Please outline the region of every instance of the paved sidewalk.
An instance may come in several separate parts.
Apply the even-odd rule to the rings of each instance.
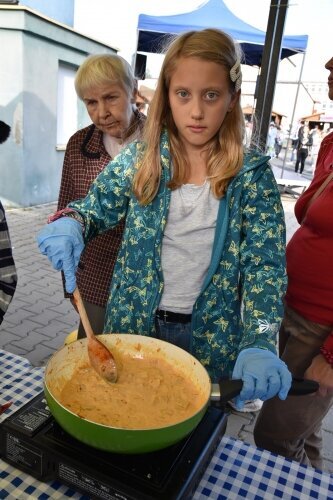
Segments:
[[[35,366],[44,365],[52,354],[61,347],[67,334],[78,326],[78,316],[72,307],[69,301],[64,299],[60,274],[53,270],[47,259],[39,253],[35,239],[36,233],[44,224],[49,214],[55,211],[56,203],[23,209],[7,209],[6,213],[12,241],[14,256],[18,272],[18,287],[0,329],[0,348],[27,358]],[[253,427],[257,413],[243,413],[232,411],[228,420],[227,434],[253,444]],[[324,421],[324,446],[325,468],[328,472],[333,472],[333,409]],[[291,237],[298,226],[293,214],[295,197],[282,195],[286,217],[287,229],[287,240]]]
[[[45,224],[48,215],[55,211],[57,204],[51,204],[22,209],[5,210],[12,242],[14,257],[18,274],[18,285],[14,296],[1,326],[0,343],[1,348],[27,358],[33,365],[38,366],[45,364],[50,355],[62,345],[65,337],[70,331],[76,328],[78,315],[74,310],[69,301],[64,299],[60,274],[53,270],[48,260],[40,254],[35,240],[37,231]]]

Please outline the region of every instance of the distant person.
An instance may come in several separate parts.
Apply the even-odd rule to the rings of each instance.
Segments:
[[[294,162],[296,160],[297,154],[297,150],[299,141],[298,134],[298,130],[293,129],[295,130],[294,131],[292,135],[291,144],[291,153],[290,162]]]
[[[307,122],[299,129],[298,136],[298,140],[297,157],[295,165],[295,172],[298,173],[299,166],[300,169],[299,173],[302,174],[304,170],[305,165],[305,161],[309,153],[309,149],[312,145],[312,139],[309,128]]]
[[[80,253],[85,244],[126,217],[126,226],[111,285],[104,331],[147,335],[171,342],[191,352],[207,369],[214,382],[223,376],[241,378],[245,384],[236,401],[239,408],[248,400],[270,398],[277,394],[284,400],[290,387],[291,377],[284,364],[275,354],[276,336],[283,310],[281,301],[285,286],[285,232],[284,215],[279,192],[268,159],[256,150],[244,155],[244,117],[240,106],[241,72],[241,54],[239,46],[225,33],[215,29],[185,32],[175,39],[166,53],[145,126],[145,141],[132,144],[113,160],[95,180],[85,199],[70,203],[68,209],[58,214],[58,219],[43,228],[37,236],[40,251],[48,257],[56,269],[65,271],[67,291],[72,292],[76,285],[75,271]]]
[[[78,69],[75,79],[75,88],[79,97],[85,104],[89,115],[93,123],[75,133],[69,140],[65,155],[58,204],[58,210],[65,208],[69,202],[85,197],[91,184],[108,163],[129,143],[140,138],[145,118],[136,108],[137,84],[129,64],[120,56],[107,54],[89,56]],[[120,221],[118,225],[97,237],[86,245],[85,251],[81,256],[76,278],[93,331],[98,334],[103,332],[105,309],[108,296],[111,278],[122,237],[125,221]],[[85,332],[80,321],[77,338],[85,337]],[[71,294],[65,294],[73,300]]]
[[[324,123],[324,127],[322,133],[322,139],[323,139],[329,134],[332,132],[333,128],[332,129],[330,123],[326,123],[325,125]]]
[[[305,122],[303,119],[300,123],[300,125],[297,132],[297,136],[299,140],[300,140],[304,132],[304,130],[305,126],[308,130],[308,122]]]
[[[247,120],[246,119],[245,126],[244,144],[246,148],[250,148],[251,144],[252,135],[253,127],[253,123]]]
[[[10,236],[6,219],[5,210],[0,200],[0,325],[2,322],[5,314],[16,290],[17,282],[17,274],[13,257]],[[11,129],[7,123],[0,121],[0,144],[4,143],[9,137]]]
[[[285,313],[280,332],[280,354],[294,376],[316,380],[321,385],[317,395],[309,395],[295,398],[291,396],[282,402],[277,397],[265,402],[257,420],[254,432],[255,441],[258,446],[315,468],[322,469],[322,442],[321,427],[323,419],[332,406],[333,398],[333,269],[332,261],[333,249],[333,132],[323,139],[319,153],[314,177],[309,187],[300,197],[295,206],[295,215],[300,225],[287,246],[287,263],[288,285],[285,301]],[[324,65],[330,72],[328,80],[329,98],[333,101],[333,57]]]
[[[315,167],[317,160],[320,147],[322,139],[322,134],[320,129],[317,125],[311,132],[312,141],[311,156],[311,161],[312,173],[314,173]]]
[[[278,158],[282,149],[283,142],[284,138],[284,135],[282,130],[280,126],[277,126],[277,131],[275,139],[275,146],[274,144],[275,150],[275,157]]]
[[[272,157],[276,156],[275,155],[275,143],[277,135],[277,128],[275,123],[271,121],[268,132],[267,143],[266,147],[267,153],[268,154]]]

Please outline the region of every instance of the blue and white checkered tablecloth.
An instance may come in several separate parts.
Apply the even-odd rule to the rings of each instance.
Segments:
[[[328,474],[258,449],[252,446],[224,435],[194,495],[192,500],[202,500],[206,498],[218,500],[236,500],[244,498],[251,500],[271,500],[275,499],[292,500],[306,500],[310,499],[327,500],[333,500],[333,475]],[[0,422],[40,392],[42,388],[43,374],[43,368],[33,368],[28,361],[18,356],[0,350],[0,404],[6,402],[13,401],[12,405],[0,418]],[[85,500],[89,498],[56,481],[42,482],[0,460],[0,499],[15,500],[32,500],[61,499],[68,498]]]
[[[206,498],[218,500],[234,500],[244,498],[254,500],[268,500],[272,499],[295,500],[316,499],[320,500],[333,499],[333,476],[284,458],[256,448],[241,441],[224,436],[212,460],[205,473],[193,498],[195,500],[202,500]]]
[[[41,392],[43,385],[43,368],[33,368],[28,360],[19,356],[7,352],[0,349],[0,405],[11,402],[13,403],[0,417],[0,422],[16,411],[28,401]]]

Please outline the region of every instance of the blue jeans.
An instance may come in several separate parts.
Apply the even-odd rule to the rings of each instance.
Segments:
[[[155,318],[156,338],[166,341],[179,347],[189,352],[190,352],[191,348],[191,322],[185,323],[178,323],[166,322],[158,318]]]

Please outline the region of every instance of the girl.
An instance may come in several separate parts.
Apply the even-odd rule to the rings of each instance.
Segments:
[[[145,128],[145,141],[131,144],[98,176],[85,199],[70,204],[71,211],[57,215],[55,221],[40,231],[38,239],[41,252],[47,255],[55,268],[65,270],[67,291],[75,289],[75,267],[84,243],[113,226],[126,215],[125,232],[112,281],[106,316],[104,332],[127,332],[158,337],[188,349],[206,368],[214,382],[225,375],[243,379],[244,385],[236,403],[240,409],[245,399],[267,399],[277,394],[284,399],[290,386],[290,373],[275,354],[276,337],[282,314],[281,298],[285,288],[285,228],[280,196],[267,158],[255,152],[244,156],[243,149],[244,121],[240,105],[241,59],[239,49],[228,35],[216,29],[187,32],[174,40],[166,54]]]

